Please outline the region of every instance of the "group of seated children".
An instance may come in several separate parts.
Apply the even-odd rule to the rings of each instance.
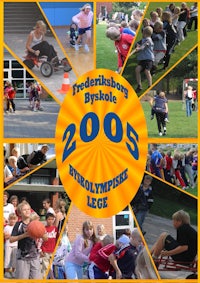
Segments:
[[[30,154],[26,154],[20,155],[19,150],[19,149],[15,147],[13,148],[10,156],[6,158],[6,150],[4,149],[5,166],[4,167],[4,187],[5,187],[12,183],[17,179],[23,176],[27,173],[32,169],[33,169],[47,161],[47,159],[46,154],[49,149],[48,144],[43,144],[45,145],[42,145],[41,149],[34,151]]]

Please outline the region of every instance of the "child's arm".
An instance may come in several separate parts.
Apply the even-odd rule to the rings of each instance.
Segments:
[[[108,260],[109,258],[110,263],[113,267],[116,273],[116,279],[120,279],[122,278],[122,274],[121,271],[118,266],[117,261],[117,260],[114,254],[110,254],[112,255],[109,255]]]
[[[22,240],[23,239],[27,237],[29,237],[29,235],[27,231],[25,233],[15,236],[10,236],[10,243],[11,243]]]
[[[182,245],[179,246],[172,250],[166,251],[168,250],[165,250],[161,251],[161,256],[170,256],[182,253],[188,250],[188,245],[186,245],[180,246]]]
[[[165,113],[168,113],[168,103],[165,103],[165,110],[166,108]]]

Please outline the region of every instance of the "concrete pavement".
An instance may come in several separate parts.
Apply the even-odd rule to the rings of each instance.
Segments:
[[[56,125],[57,117],[60,107],[60,105],[53,101],[41,101],[41,105],[44,107],[44,111],[35,112],[29,109],[29,100],[15,100],[16,108],[16,113],[7,113],[9,114],[4,113],[4,138],[55,138],[55,129]]]

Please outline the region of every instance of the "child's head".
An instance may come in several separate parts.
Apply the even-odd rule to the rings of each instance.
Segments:
[[[143,27],[150,26],[150,20],[148,18],[144,18],[142,22]]]
[[[42,144],[41,151],[43,154],[46,154],[49,149],[49,146],[46,144],[44,144],[43,146]]]
[[[53,225],[55,221],[55,215],[51,213],[47,213],[46,216],[46,220],[47,226],[53,226]]]
[[[162,31],[163,29],[163,23],[161,21],[157,21],[154,25],[154,32],[158,33]]]
[[[170,12],[166,11],[164,11],[162,15],[162,20],[163,22],[172,23],[172,16]]]
[[[31,214],[31,208],[29,203],[25,201],[24,201],[20,203],[17,208],[18,213],[23,219],[30,218]]]
[[[171,151],[167,151],[166,155],[169,157],[171,157]]]
[[[99,236],[103,236],[105,233],[105,228],[103,224],[98,224],[97,227],[97,235]]]
[[[10,200],[9,200],[11,204],[13,204],[14,207],[17,207],[19,203],[19,199],[18,198],[16,195],[12,195],[10,198]]]
[[[40,220],[40,216],[34,211],[32,211],[30,217],[30,221],[39,220]]]
[[[14,213],[10,213],[8,218],[8,222],[10,226],[14,226],[17,221],[17,215]]]
[[[161,7],[157,7],[156,10],[157,13],[159,18],[163,17],[162,16],[163,10]]]
[[[107,246],[105,245],[111,244],[115,241],[114,240],[113,236],[107,235],[101,240],[102,246]]]
[[[115,41],[119,40],[120,38],[120,30],[118,28],[114,27],[109,27],[106,31],[106,37],[107,37],[112,40]]]
[[[154,24],[158,19],[158,13],[156,11],[152,11],[150,14],[151,20]]]
[[[176,229],[180,227],[181,225],[186,224],[190,224],[190,217],[188,213],[183,210],[180,210],[176,212],[172,215],[173,224]]]
[[[19,157],[19,148],[15,147],[14,147],[11,152],[12,155],[18,157]]]
[[[39,30],[43,33],[45,34],[47,29],[46,26],[46,25],[42,20],[38,20],[36,23],[35,27],[34,28],[35,30]]]
[[[86,4],[81,8],[79,9],[82,11],[86,14],[90,14],[89,13],[91,10],[91,5],[88,3]]]
[[[172,13],[173,12],[175,8],[175,4],[174,3],[170,3],[172,4],[169,4],[169,9]]]
[[[143,15],[143,14],[140,10],[136,9],[137,10],[132,11],[132,17],[130,18],[137,20],[135,21],[140,21],[140,20]]]
[[[181,9],[179,8],[181,7],[176,6],[174,10],[174,14],[177,14],[175,15],[179,14]]]
[[[83,223],[82,230],[82,231],[84,239],[90,239],[94,233],[94,227],[92,222],[90,221],[86,221]]]
[[[8,159],[9,165],[14,168],[17,167],[17,157],[15,156],[10,156]]]
[[[133,20],[135,19],[131,20],[129,23],[129,26],[131,30],[136,31],[137,30],[139,25],[137,20]]]
[[[5,192],[4,190],[3,197],[4,204],[8,204],[7,203],[9,197],[9,194],[6,190]]]
[[[144,28],[142,33],[144,38],[151,37],[151,36],[153,32],[153,28],[150,26],[148,26]]]
[[[184,2],[181,3],[181,8],[184,9],[187,7],[187,4]]]
[[[43,203],[43,208],[47,210],[51,205],[51,202],[49,198],[45,198],[47,199],[44,199],[42,205]]]
[[[151,261],[148,253],[146,249],[146,247],[144,247],[138,255],[136,261],[136,266],[135,270],[138,279],[156,279],[157,277],[155,272]]]
[[[143,184],[147,186],[149,186],[152,182],[153,178],[149,175],[145,175],[143,180]]]
[[[130,243],[130,239],[127,235],[123,234],[117,239],[116,244],[117,248],[120,248],[124,246],[125,245],[129,244]]]
[[[137,248],[139,246],[143,243],[142,240],[141,236],[137,228],[134,228],[131,234],[130,241],[133,246]]]
[[[121,21],[120,25],[122,28],[126,28],[128,26],[126,21]]]
[[[159,93],[159,97],[164,98],[165,97],[165,93],[166,92],[162,91],[160,92]]]

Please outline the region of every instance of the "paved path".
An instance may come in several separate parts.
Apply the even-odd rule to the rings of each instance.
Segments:
[[[16,100],[16,112],[12,113],[4,114],[4,137],[7,138],[54,138],[55,134],[55,129],[56,125],[57,117],[60,107],[56,102],[42,101],[41,104],[44,108],[44,111],[33,112],[28,108],[29,102],[28,100]]]

